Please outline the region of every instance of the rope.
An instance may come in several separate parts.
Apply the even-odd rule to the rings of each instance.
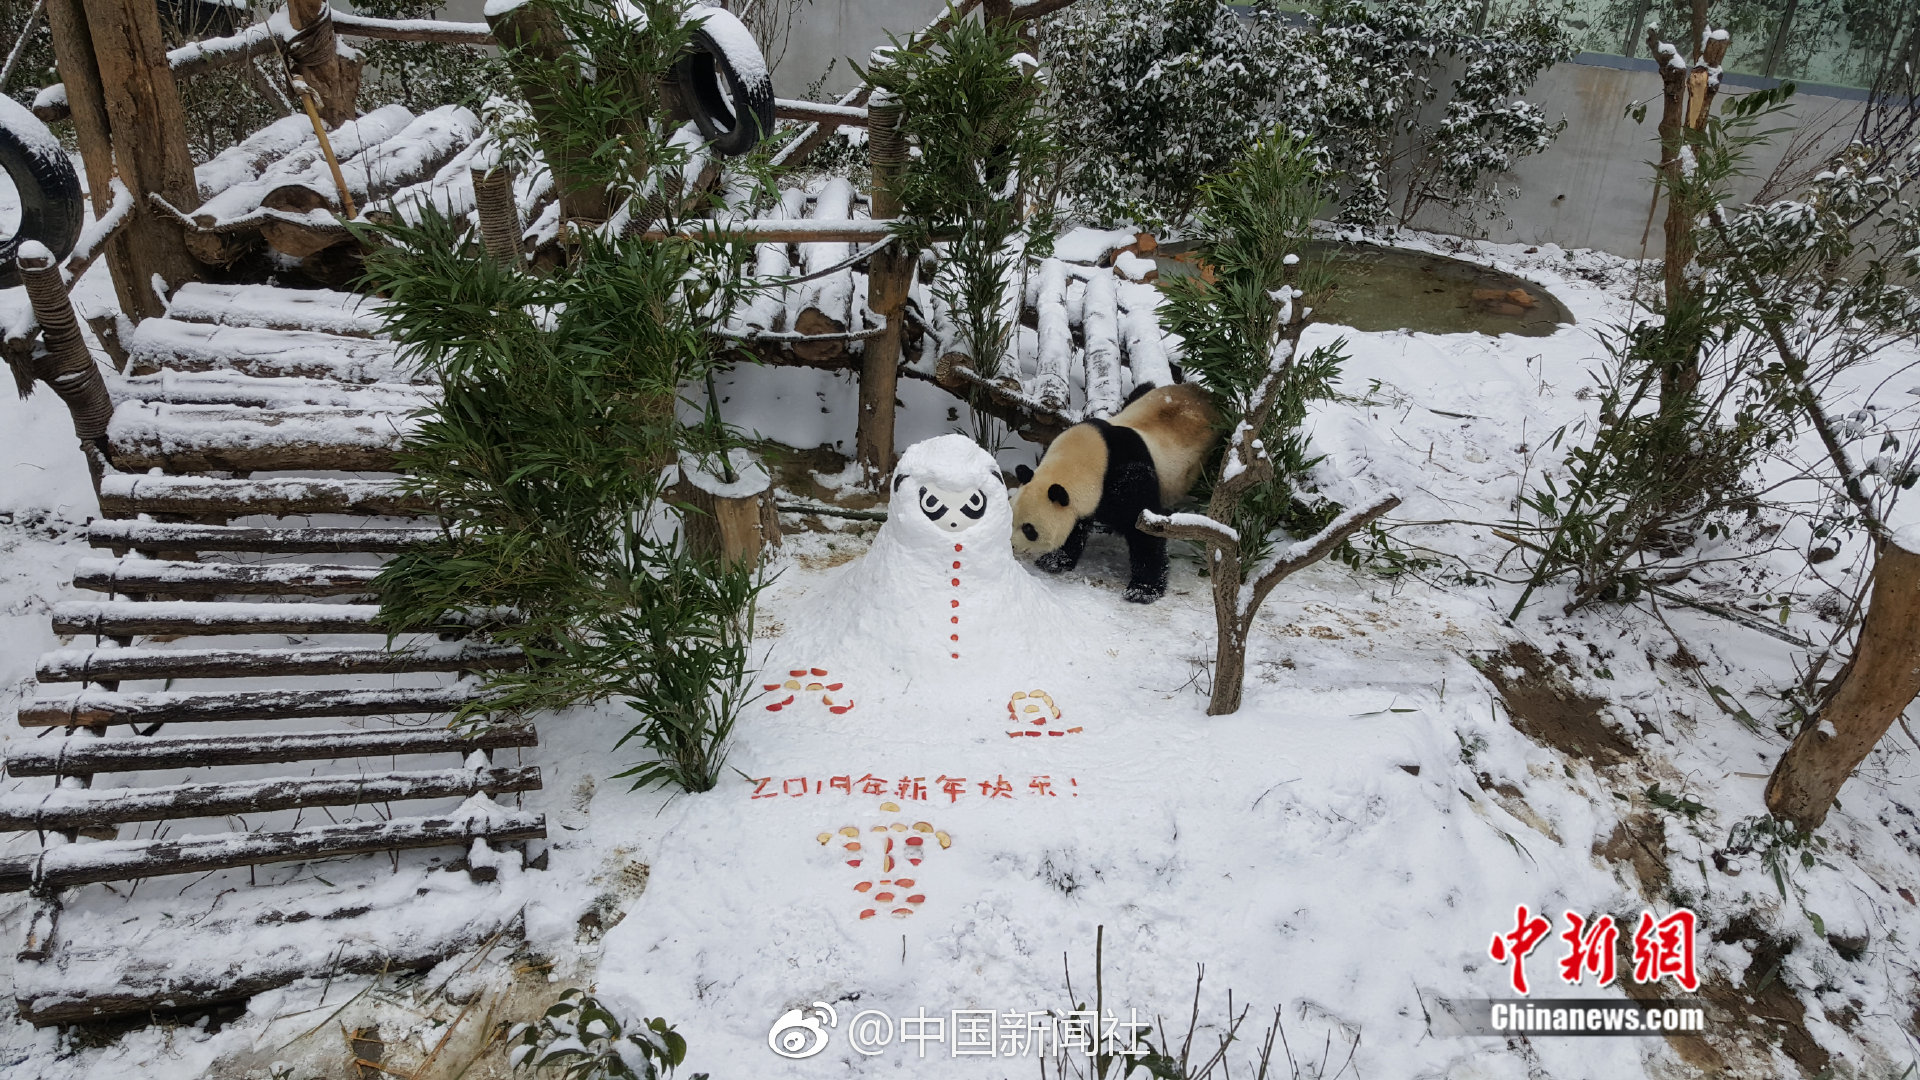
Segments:
[[[471,175],[483,244],[490,258],[503,267],[516,268],[523,263],[521,244],[522,228],[513,190],[514,174],[508,167],[500,166],[490,169],[472,168]]]
[[[840,262],[826,268],[800,276],[765,279],[741,286],[747,290],[760,290],[786,287],[822,278],[849,268],[879,252],[894,242],[895,237],[888,237]]]
[[[336,54],[333,14],[330,4],[322,4],[319,9],[318,17],[306,27],[298,31],[286,42],[285,49],[295,68],[299,70],[309,70],[319,66]]]

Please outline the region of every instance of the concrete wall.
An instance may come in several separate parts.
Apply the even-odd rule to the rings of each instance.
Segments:
[[[1657,128],[1661,85],[1652,65],[1609,58],[1611,64],[1563,63],[1545,73],[1526,97],[1542,105],[1549,116],[1566,116],[1568,127],[1547,151],[1521,161],[1501,182],[1518,186],[1520,193],[1504,205],[1510,220],[1470,226],[1439,211],[1424,211],[1413,224],[1437,231],[1471,234],[1498,241],[1596,248],[1629,257],[1655,256],[1664,249],[1658,217],[1649,231],[1649,214],[1655,195],[1652,164],[1658,157]],[[1814,88],[1796,93],[1790,113],[1765,125],[1822,134],[1822,145],[1842,144],[1860,113],[1863,94]],[[1783,136],[1753,153],[1748,176],[1737,185],[1738,195],[1750,195],[1780,161],[1789,141]],[[1626,112],[1633,103],[1652,98],[1646,121],[1637,124]],[[1737,93],[1756,85],[1735,86],[1730,78],[1727,92]]]

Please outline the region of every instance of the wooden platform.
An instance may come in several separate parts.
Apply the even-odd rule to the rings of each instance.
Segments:
[[[415,412],[437,391],[400,360],[362,297],[325,291],[193,284],[178,290],[167,318],[146,319],[130,337],[131,375],[115,380],[99,518],[87,530],[100,555],[77,562],[72,581],[80,596],[56,603],[50,621],[71,646],[44,655],[16,721],[49,737],[13,740],[5,765],[13,786],[0,797],[0,829],[39,838],[0,855],[0,892],[29,892],[38,897],[16,987],[21,1015],[42,1024],[242,998],[312,973],[279,959],[236,957],[219,978],[174,975],[167,957],[127,956],[128,969],[151,973],[111,993],[63,983],[59,916],[72,891],[113,882],[437,847],[483,882],[546,835],[542,817],[513,804],[542,783],[539,767],[513,758],[538,743],[531,726],[446,727],[449,714],[482,701],[481,677],[523,663],[519,652],[472,637],[385,640],[373,587],[382,560],[437,535],[428,507],[399,488],[395,454]],[[429,963],[473,942],[459,927],[407,939],[415,963]],[[503,854],[468,860],[475,843]],[[358,873],[392,873],[385,858]]]

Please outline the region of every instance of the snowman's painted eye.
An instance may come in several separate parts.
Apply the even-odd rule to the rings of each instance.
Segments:
[[[938,496],[929,492],[926,488],[922,487],[920,491],[920,505],[923,512],[929,520],[937,521],[947,514],[948,507]]]
[[[986,507],[985,493],[977,488],[961,508],[961,513],[971,519],[980,519],[984,514]]]

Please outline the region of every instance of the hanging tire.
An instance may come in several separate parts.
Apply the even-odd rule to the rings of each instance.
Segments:
[[[689,51],[676,63],[675,74],[685,106],[698,128],[717,154],[734,158],[750,152],[774,127],[774,92],[765,60],[747,28],[732,14],[719,8],[698,8],[699,23],[692,28]]]
[[[19,222],[10,234],[0,238],[0,287],[16,286],[20,280],[15,258],[21,244],[35,240],[52,251],[57,260],[71,254],[80,234],[84,218],[81,188],[71,160],[44,123],[12,99],[0,94],[0,167],[8,174],[19,200]]]

